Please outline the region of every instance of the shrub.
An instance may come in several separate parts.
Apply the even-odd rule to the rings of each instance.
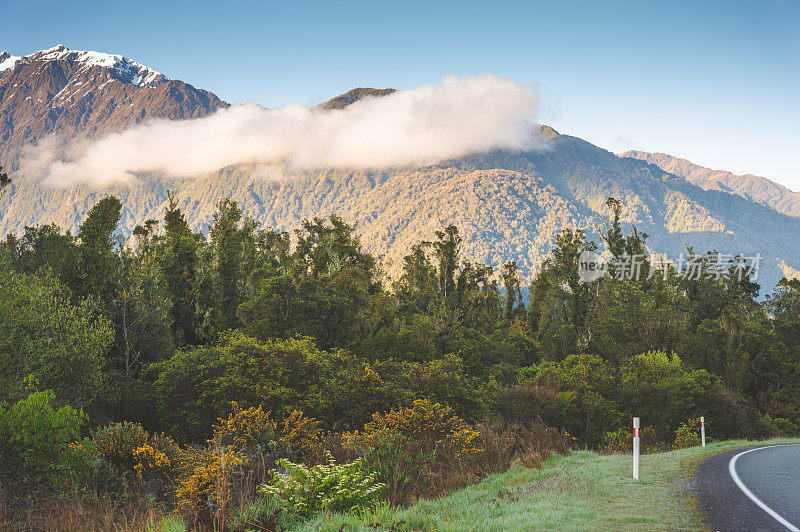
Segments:
[[[127,422],[109,424],[95,432],[91,439],[91,448],[96,451],[99,457],[124,472],[134,471],[134,466],[138,463],[133,451],[147,444],[149,435],[140,424]]]
[[[214,427],[213,440],[223,446],[232,445],[241,449],[256,446],[265,449],[274,445],[277,439],[277,423],[270,418],[271,411],[264,412],[262,406],[256,408],[242,409],[237,403],[233,401],[233,411],[227,419],[220,418]]]
[[[632,453],[633,441],[632,432],[625,428],[620,428],[615,431],[611,431],[606,433],[599,448],[600,452],[606,454],[618,453],[621,454],[627,454]],[[651,426],[647,426],[639,428],[640,444],[640,453],[655,453],[670,450],[659,438],[658,432]]]
[[[320,421],[307,416],[301,411],[295,410],[284,419],[279,430],[277,422],[271,419],[271,413],[263,411],[262,406],[243,409],[234,401],[233,411],[227,419],[220,418],[214,428],[213,438],[208,443],[217,446],[231,446],[241,452],[248,454],[271,455],[275,457],[290,457],[306,461],[317,461],[321,455],[322,430]]]
[[[706,371],[695,369],[683,363],[677,355],[658,351],[653,351],[625,360],[620,369],[620,403],[629,414],[638,416],[652,424],[664,443],[669,444],[675,427],[682,421],[696,416],[700,405],[708,405],[710,391],[716,386],[717,378]]]
[[[700,427],[699,419],[694,418],[686,422],[681,423],[676,432],[674,446],[678,449],[683,449],[697,446],[701,444],[701,439],[699,435]]]
[[[279,424],[271,418],[271,412],[263,410],[262,406],[243,409],[234,401],[232,411],[226,419],[220,417],[213,429],[213,435],[204,449],[188,452],[176,492],[178,508],[191,526],[223,525],[226,518],[226,507],[231,503],[238,506],[239,518],[247,520],[249,501],[257,484],[266,479],[277,458],[290,456],[311,461],[316,460],[320,455],[322,437],[321,422],[306,416],[300,411],[294,411]]]
[[[337,465],[332,456],[327,453],[328,463],[309,467],[283,459],[278,462],[287,471],[286,475],[275,473],[271,482],[261,487],[260,491],[264,494],[276,497],[285,503],[288,511],[299,516],[307,516],[324,509],[337,512],[345,512],[374,507],[386,485],[378,482],[376,473],[368,473],[363,470],[361,460]]]
[[[569,416],[574,415],[576,408],[574,394],[567,391],[558,392],[554,386],[542,386],[528,383],[526,378],[521,383],[505,388],[505,395],[501,412],[508,419],[524,422],[528,422],[540,419],[545,423],[550,425],[561,424]]]
[[[770,427],[773,435],[785,437],[796,437],[800,432],[800,428],[794,423],[784,418],[773,418],[766,414],[762,416],[762,422]]]
[[[289,452],[299,456],[307,460],[317,460],[321,455],[322,430],[321,427],[322,423],[316,419],[307,417],[300,411],[294,410],[284,421],[282,435],[280,442],[285,446]]]
[[[413,407],[393,410],[385,414],[375,413],[372,421],[366,424],[363,433],[356,431],[345,436],[354,445],[365,445],[371,448],[394,434],[398,434],[411,439],[420,447],[443,454],[451,454],[458,458],[481,451],[472,445],[478,433],[468,427],[465,421],[454,414],[449,407],[424,399],[414,401]]]
[[[165,476],[169,477],[172,469],[172,464],[166,454],[150,445],[145,445],[132,450],[137,463],[134,467],[140,477],[156,477]]]
[[[201,441],[208,436],[208,429],[229,410],[232,399],[245,407],[260,405],[274,416],[286,416],[296,409],[318,415],[333,395],[328,387],[331,367],[340,355],[318,350],[313,340],[308,338],[279,340],[275,339],[262,343],[235,333],[222,339],[219,345],[198,347],[185,351],[179,351],[170,359],[154,365],[151,370],[157,375],[154,385],[161,412],[166,423],[172,426],[172,433],[189,441]]]
[[[538,468],[551,453],[565,454],[576,440],[567,433],[538,422],[527,423],[509,422],[503,419],[491,419],[478,424],[474,428],[480,433],[476,441],[484,451],[469,456],[458,469],[454,468],[443,471],[444,475],[437,481],[437,493],[448,491],[477,482],[485,475],[506,470],[515,463],[520,463],[529,468]]]
[[[62,487],[73,474],[80,472],[86,464],[82,457],[70,447],[70,442],[77,438],[84,421],[83,413],[67,405],[57,408],[53,405],[56,396],[53,391],[34,392],[11,406],[6,402],[0,405],[0,478],[5,486],[13,486],[24,491],[40,488],[44,489]]]
[[[90,439],[74,443],[73,447],[88,456],[100,459],[95,464],[95,469],[102,468],[102,464],[108,464],[121,475],[140,482],[158,480],[162,486],[174,487],[176,480],[188,463],[189,452],[181,447],[170,437],[162,433],[149,434],[139,423],[122,422],[111,424],[98,430]]]
[[[194,453],[176,490],[177,508],[184,516],[191,528],[203,525],[224,523],[225,509],[231,497],[230,488],[232,475],[244,462],[243,456],[231,447],[210,447]]]
[[[372,421],[366,424],[363,432],[357,431],[343,435],[342,440],[345,446],[365,453],[365,462],[370,469],[377,472],[382,480],[388,485],[390,503],[394,504],[429,491],[434,481],[444,469],[461,468],[464,457],[483,452],[475,444],[478,432],[469,427],[464,420],[454,414],[450,408],[427,400],[416,400],[413,407],[393,410],[385,414],[375,413]]]
[[[614,431],[607,432],[604,436],[600,447],[600,451],[605,454],[622,453],[622,454],[632,452],[632,434],[628,429],[621,428]]]

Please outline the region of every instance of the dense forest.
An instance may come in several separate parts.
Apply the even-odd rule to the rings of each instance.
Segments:
[[[0,245],[0,476],[8,515],[46,497],[103,500],[111,505],[136,497],[166,512],[177,511],[188,526],[218,525],[244,529],[246,520],[266,529],[321,510],[345,510],[383,500],[396,505],[445,492],[517,461],[535,465],[546,453],[580,446],[617,452],[629,446],[631,416],[641,416],[645,448],[662,449],[691,442],[698,416],[704,415],[712,439],[797,434],[800,418],[800,280],[784,280],[761,302],[757,283],[733,275],[689,277],[671,267],[656,272],[645,259],[643,277],[580,281],[577,256],[584,250],[604,249],[614,257],[645,253],[647,235],[620,227],[618,201],[608,199],[616,214],[601,228],[602,242],[588,241],[583,232],[565,228],[531,286],[524,286],[513,262],[496,269],[462,256],[458,228],[448,225],[407,251],[398,280],[388,283],[379,259],[364,252],[353,228],[336,216],[307,220],[292,234],[260,227],[229,200],[222,200],[208,234],[194,233],[173,200],[160,220],[147,220],[125,241],[117,233],[122,205],[112,196],[97,202],[75,236],[53,225],[27,228],[21,236],[8,235]],[[341,496],[309,495],[297,486],[315,477],[331,479]],[[717,254],[688,252],[701,262],[712,265]]]

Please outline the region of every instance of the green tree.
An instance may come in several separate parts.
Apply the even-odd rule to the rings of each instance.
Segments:
[[[217,204],[218,213],[214,215],[214,222],[210,231],[214,252],[217,294],[219,304],[218,317],[221,329],[234,328],[237,323],[236,312],[239,305],[240,291],[240,284],[242,276],[242,263],[244,258],[243,247],[243,236],[239,226],[242,219],[242,214],[236,202],[226,199]]]
[[[70,449],[69,444],[80,437],[80,430],[84,423],[83,413],[69,406],[56,407],[55,395],[51,390],[35,392],[13,404],[0,403],[0,479],[5,489],[13,488],[15,496],[40,490],[45,492],[64,487],[85,464],[81,464],[80,457]]]
[[[542,349],[544,358],[551,360],[559,360],[584,349],[589,340],[587,321],[591,315],[599,281],[592,283],[584,283],[579,279],[578,260],[581,251],[595,251],[596,243],[586,240],[584,231],[565,228],[556,238],[556,244],[550,255],[543,263],[531,289],[531,296],[528,321],[533,328]]]
[[[121,204],[116,197],[108,196],[99,201],[90,211],[80,228],[77,236],[79,260],[79,285],[78,294],[83,297],[98,297],[101,301],[112,296],[115,282],[115,274],[118,264],[118,256],[114,253],[115,243],[113,236],[121,218]]]
[[[611,253],[613,259],[618,259],[624,255],[625,251],[625,240],[622,234],[620,223],[620,217],[622,206],[621,202],[617,199],[613,197],[608,197],[605,205],[611,209],[613,216],[611,220],[605,222],[605,228],[600,230],[601,237],[606,244],[608,249]]]
[[[505,317],[510,320],[515,319],[518,312],[524,312],[524,304],[521,289],[521,280],[518,273],[518,268],[515,260],[505,264],[501,272],[501,276],[506,293],[505,308]]]
[[[167,293],[169,299],[173,333],[178,345],[193,344],[197,343],[196,322],[197,241],[190,230],[183,214],[177,206],[174,195],[170,194],[168,206],[165,211],[165,234],[159,245],[159,260],[166,285]]]
[[[111,324],[95,313],[86,301],[74,306],[70,301],[67,290],[52,276],[27,276],[0,270],[0,386],[5,397],[17,397],[25,389],[24,382],[31,375],[44,387],[55,391],[59,397],[74,405],[95,405],[104,398],[104,360],[113,339]]]
[[[424,241],[412,246],[410,253],[403,258],[403,273],[395,284],[395,290],[401,303],[412,311],[427,311],[437,297],[438,291],[437,273],[427,252],[432,243]]]
[[[437,240],[432,243],[434,254],[438,262],[438,273],[439,291],[445,301],[455,293],[455,275],[459,264],[460,246],[462,240],[459,234],[457,227],[453,225],[450,225],[442,231],[436,231]]]
[[[0,257],[4,258],[7,264],[19,272],[31,274],[47,270],[51,271],[66,285],[73,289],[77,288],[79,255],[78,249],[72,236],[69,232],[63,234],[57,225],[53,224],[39,227],[25,227],[23,235],[19,238],[13,235],[9,234],[4,242],[0,243]]]

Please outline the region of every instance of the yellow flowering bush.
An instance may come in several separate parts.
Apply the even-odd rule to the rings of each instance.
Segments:
[[[242,409],[237,403],[233,401],[233,411],[227,419],[218,418],[218,424],[214,426],[213,441],[225,446],[232,445],[240,449],[253,446],[266,447],[277,440],[277,423],[270,418],[271,411],[264,412],[262,406],[256,408]]]
[[[133,471],[137,462],[133,451],[146,445],[149,438],[148,434],[139,423],[123,422],[111,424],[97,431],[91,438],[92,447],[101,458],[112,465],[123,471]]]
[[[243,456],[232,447],[224,447],[208,448],[195,454],[193,458],[193,463],[188,467],[180,481],[176,490],[177,508],[187,519],[192,527],[200,523],[206,523],[210,522],[215,511],[223,509],[230,499],[230,481],[232,473],[245,462]]]
[[[263,410],[262,406],[244,409],[234,402],[232,411],[227,418],[219,418],[206,448],[192,453],[187,449],[186,463],[176,489],[177,507],[192,527],[201,524],[208,524],[220,519],[229,500],[232,481],[246,463],[256,466],[266,463],[269,468],[275,458],[290,455],[299,456],[307,460],[317,460],[321,455],[322,428],[320,422],[296,410],[279,423],[271,418],[271,412]],[[148,455],[148,459],[156,457]]]
[[[290,451],[301,456],[309,460],[318,460],[321,456],[322,436],[323,432],[321,427],[322,423],[316,419],[305,416],[303,412],[295,410],[284,420],[281,441]]]
[[[172,468],[172,463],[165,453],[149,445],[144,445],[133,450],[132,454],[136,462],[134,468],[141,477],[153,477],[161,475],[165,475],[169,476]]]
[[[323,431],[321,427],[322,423],[316,419],[305,416],[303,412],[295,410],[285,418],[280,425],[272,419],[270,411],[264,411],[262,406],[243,409],[234,401],[233,411],[227,419],[220,418],[214,428],[213,438],[209,443],[222,446],[232,446],[242,452],[258,447],[263,451],[282,457],[293,456],[309,461],[320,460]]]
[[[344,445],[351,447],[373,447],[394,435],[400,435],[423,446],[432,446],[434,450],[440,453],[451,453],[458,458],[482,451],[473,444],[479,433],[469,427],[465,421],[453,413],[452,409],[439,403],[433,403],[427,399],[415,400],[413,407],[392,410],[385,414],[375,413],[372,421],[366,424],[363,432],[356,431],[343,434]]]
[[[122,422],[109,425],[97,431],[90,439],[73,443],[73,448],[88,454],[93,454],[115,467],[122,473],[135,472],[140,479],[158,478],[171,483],[187,463],[187,451],[183,449],[170,437],[162,433],[149,434],[139,423]]]
[[[366,424],[363,432],[356,431],[343,434],[342,441],[344,447],[364,453],[365,466],[377,473],[380,479],[388,485],[387,495],[391,504],[413,499],[416,495],[426,492],[442,478],[442,472],[462,468],[463,458],[483,452],[474,442],[480,434],[471,428],[447,406],[422,399],[414,402],[413,406],[390,411],[384,414],[374,413],[371,422]]]

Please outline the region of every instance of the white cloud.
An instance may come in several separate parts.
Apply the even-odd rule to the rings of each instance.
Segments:
[[[236,105],[203,118],[185,121],[154,121],[96,139],[64,145],[47,140],[28,152],[23,164],[50,184],[69,185],[78,182],[88,182],[99,186],[131,180],[137,171],[157,171],[176,176],[189,177],[206,175],[233,163],[252,162],[284,165],[290,169],[341,167],[348,168],[385,168],[423,165],[490,149],[524,149],[532,144],[531,123],[537,104],[537,90],[491,75],[466,78],[448,77],[440,84],[401,91],[379,98],[367,98],[338,111],[322,111],[295,104],[270,111],[254,104]]]

